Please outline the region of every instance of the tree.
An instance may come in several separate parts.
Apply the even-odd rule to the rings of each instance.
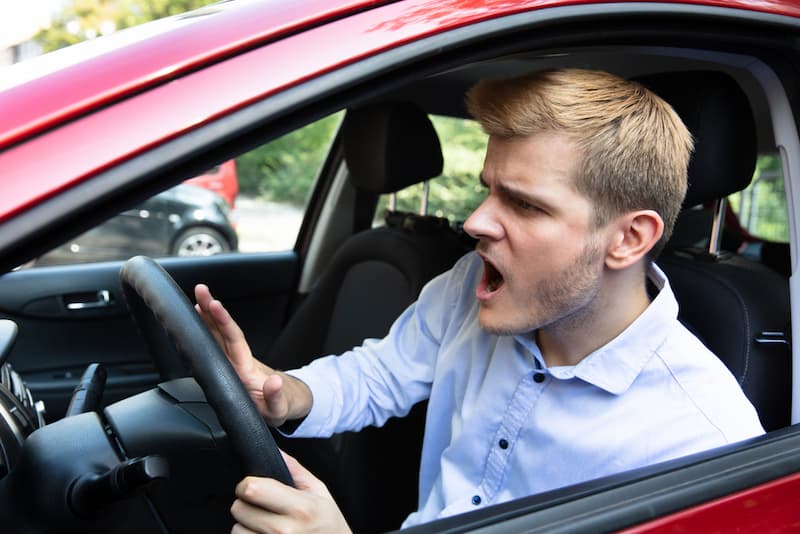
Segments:
[[[446,218],[453,222],[463,222],[486,196],[486,189],[480,184],[479,177],[488,138],[475,121],[437,116],[432,116],[431,120],[441,141],[444,160],[444,167],[442,175],[431,180],[428,201],[428,214]],[[424,192],[424,187],[420,184],[405,189],[397,193],[397,207],[399,211],[418,212]],[[387,205],[387,198],[382,198],[377,211],[379,218]]]
[[[201,7],[213,2],[215,0],[72,0],[53,19],[50,26],[40,31],[35,37],[45,52],[54,50],[152,20],[178,14]]]
[[[274,140],[237,158],[237,171],[241,193],[256,196],[260,196],[268,200],[289,203],[302,206],[320,167],[342,117],[342,113],[335,113]]]

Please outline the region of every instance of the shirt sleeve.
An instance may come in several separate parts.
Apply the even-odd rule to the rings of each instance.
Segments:
[[[393,324],[387,336],[380,340],[368,339],[360,346],[338,356],[331,355],[316,360],[304,367],[287,373],[308,384],[313,396],[312,410],[291,435],[295,437],[326,437],[338,432],[359,430],[368,425],[381,426],[389,417],[406,415],[413,405],[429,397],[438,351],[447,326],[451,321],[452,310],[463,285],[463,261],[459,261],[453,269],[435,278],[424,287],[417,301],[408,307]]]

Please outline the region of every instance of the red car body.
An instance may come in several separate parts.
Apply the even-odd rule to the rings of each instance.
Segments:
[[[605,4],[583,0],[404,0],[396,2],[311,0],[287,2],[278,0],[262,2],[221,2],[183,17],[175,17],[54,53],[4,71],[0,87],[0,223],[8,228],[80,185],[97,183],[97,187],[111,187],[97,178],[164,145],[186,137],[217,120],[320,77],[427,39],[520,14],[553,13],[560,9],[593,7],[624,10],[627,3]],[[800,523],[800,470],[722,497],[695,504],[626,529],[630,532],[758,532],[796,529]],[[800,25],[800,2],[784,0],[701,0],[669,3],[673,13],[691,14],[706,9],[735,13],[739,18],[757,14]],[[237,190],[227,186],[222,192],[232,206]],[[233,161],[221,164],[221,171],[236,174]],[[13,250],[14,242],[5,235],[2,250]],[[629,7],[647,7],[646,3],[631,3]],[[800,52],[792,60],[800,63]],[[12,257],[18,262],[21,252]]]
[[[187,183],[208,189],[223,197],[231,208],[235,207],[235,200],[239,190],[235,160],[229,160],[202,174],[189,179]]]

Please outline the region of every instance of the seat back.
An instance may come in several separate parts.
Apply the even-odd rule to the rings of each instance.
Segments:
[[[791,392],[791,355],[788,332],[790,321],[789,287],[787,278],[761,264],[729,252],[710,249],[699,249],[672,242],[656,262],[667,274],[680,306],[679,317],[730,369],[757,410],[767,431],[790,424]],[[695,150],[688,171],[689,187],[678,225],[709,224],[693,207],[718,201],[746,187],[751,182],[757,156],[756,133],[752,110],[746,95],[732,77],[719,72],[694,71],[647,77],[640,81],[668,101],[683,119],[695,139]],[[724,204],[710,230],[722,232]],[[673,241],[692,232],[676,232]]]
[[[458,235],[443,220],[416,215],[394,213],[386,227],[364,230],[349,238],[336,253],[322,277],[289,322],[272,349],[268,362],[277,368],[295,368],[326,354],[338,354],[362,343],[365,338],[380,338],[387,334],[392,323],[408,305],[415,301],[424,284],[436,275],[450,268],[467,249]],[[327,484],[355,532],[378,532],[398,528],[403,519],[417,507],[418,476],[425,412],[424,403],[419,403],[406,418],[392,418],[381,428],[367,428],[358,433],[346,433],[329,440],[279,439],[281,446],[297,457]],[[344,153],[351,180],[358,191],[358,219],[371,222],[377,195],[396,191],[439,175],[443,165],[438,137],[428,117],[410,103],[391,103],[348,111],[343,124]]]

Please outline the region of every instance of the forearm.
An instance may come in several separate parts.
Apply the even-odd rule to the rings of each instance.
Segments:
[[[370,348],[361,347],[344,355],[321,358],[304,368],[288,372],[307,385],[313,393],[313,403],[307,418],[290,434],[299,437],[325,437],[344,431],[356,431],[369,425],[381,426],[390,416],[403,416],[417,402],[427,397],[431,384],[423,377],[410,376],[404,371],[414,368],[404,361],[399,372],[385,368]]]

